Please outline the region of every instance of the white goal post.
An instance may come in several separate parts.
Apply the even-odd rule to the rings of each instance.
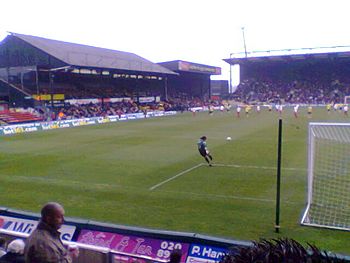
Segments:
[[[308,153],[308,180],[307,205],[300,224],[305,225],[337,229],[350,231],[350,123],[309,123]]]

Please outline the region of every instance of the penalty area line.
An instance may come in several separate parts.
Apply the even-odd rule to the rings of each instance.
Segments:
[[[161,186],[177,178],[178,177],[191,171],[198,168],[199,167],[205,165],[204,163],[200,163],[200,164],[194,166],[177,174],[170,178],[168,178],[168,179],[161,182],[149,188],[150,191],[152,191]]]

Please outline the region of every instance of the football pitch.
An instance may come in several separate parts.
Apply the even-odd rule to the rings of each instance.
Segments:
[[[257,240],[261,238],[291,237],[304,244],[309,243],[334,252],[350,254],[349,232],[300,226],[299,222],[305,207],[307,182],[307,125],[309,121],[346,122],[350,119],[339,112],[329,112],[324,107],[314,110],[312,118],[308,118],[305,107],[301,109],[299,118],[295,119],[290,108],[283,112],[283,129],[280,234],[274,233],[276,182],[278,114],[263,109],[261,113],[252,112],[248,118],[241,112],[241,119],[236,118],[235,112],[216,112],[211,116],[204,112],[193,117],[191,113],[178,114],[174,116],[45,131],[0,137],[0,206],[39,213],[41,206],[47,201],[57,201],[64,205],[67,217],[81,218],[111,223],[174,231],[197,233],[239,240]],[[214,158],[214,167],[209,167],[198,153],[196,142],[203,135],[207,136],[208,147]],[[225,141],[229,135],[233,141]]]

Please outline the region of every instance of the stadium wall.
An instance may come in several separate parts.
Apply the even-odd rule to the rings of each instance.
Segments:
[[[72,262],[77,263],[131,263],[135,262],[144,263],[165,263],[169,261],[170,252],[174,249],[180,249],[182,253],[181,263],[219,263],[223,255],[230,250],[230,253],[235,252],[232,248],[246,247],[252,245],[252,242],[234,240],[202,235],[195,233],[177,232],[143,228],[112,224],[103,223],[89,220],[66,218],[65,223],[62,227],[62,238],[65,245],[69,245],[73,244],[79,247],[79,257]],[[39,214],[10,209],[5,207],[0,207],[0,235],[8,241],[18,238],[26,239],[35,228],[40,218]],[[344,262],[350,262],[350,256],[335,254],[333,255]]]
[[[232,247],[239,247],[252,245],[248,242],[225,239],[203,235],[196,233],[177,232],[143,228],[112,224],[103,223],[89,220],[66,218],[65,223],[62,227],[61,236],[65,243],[76,242],[84,251],[82,257],[86,253],[94,254],[94,257],[100,259],[97,261],[82,261],[80,258],[78,262],[128,262],[135,258],[141,258],[143,263],[147,263],[147,260],[154,262],[168,262],[170,253],[174,249],[180,249],[183,255],[180,263],[215,263],[219,262],[222,256]],[[8,238],[6,239],[14,239],[8,233],[14,232],[22,238],[26,238],[35,228],[40,217],[39,214],[10,209],[4,207],[0,209],[0,235]],[[112,256],[107,256],[106,251],[111,252]],[[90,251],[95,251],[95,254]]]

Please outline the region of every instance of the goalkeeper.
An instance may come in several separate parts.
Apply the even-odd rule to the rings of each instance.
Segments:
[[[202,136],[199,140],[197,144],[198,148],[198,150],[201,156],[204,157],[204,158],[209,165],[210,166],[212,166],[212,164],[211,162],[213,158],[212,157],[210,154],[209,149],[208,151],[206,142],[207,138],[206,136]]]

